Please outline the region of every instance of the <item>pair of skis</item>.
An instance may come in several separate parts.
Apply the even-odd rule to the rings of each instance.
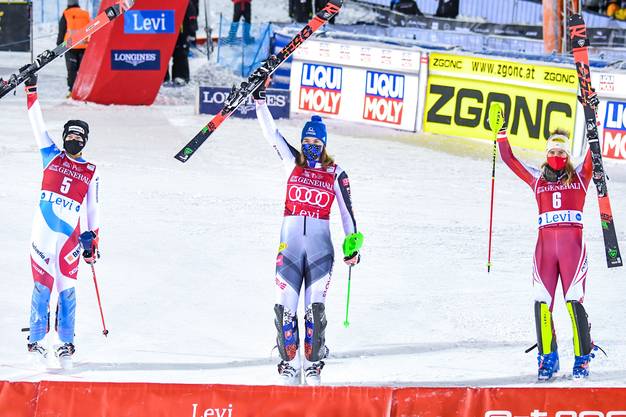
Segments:
[[[88,25],[72,33],[66,40],[51,51],[47,50],[38,55],[34,62],[21,68],[18,73],[11,75],[7,81],[0,78],[0,99],[10,92],[55,59],[63,55],[112,21],[124,13],[134,5],[134,0],[119,0],[117,3],[107,8],[101,13],[88,23]]]
[[[573,54],[580,86],[580,101],[584,109],[586,135],[592,156],[593,172],[593,180],[597,190],[606,259],[608,268],[619,267],[623,265],[621,254],[619,248],[607,187],[606,176],[602,161],[602,153],[597,126],[597,111],[598,100],[591,83],[588,52],[589,41],[586,34],[586,27],[581,14],[573,14],[569,19],[570,36],[572,43]]]

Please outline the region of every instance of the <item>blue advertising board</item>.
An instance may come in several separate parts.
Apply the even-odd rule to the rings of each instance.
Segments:
[[[160,70],[160,50],[111,50],[111,70],[136,70],[140,71],[145,70]]]
[[[230,92],[230,88],[216,87],[199,87],[198,108],[200,114],[217,114],[223,107],[224,103]],[[290,99],[289,90],[277,89],[267,89],[266,98],[268,106],[272,115],[275,119],[284,118],[289,118],[290,104]],[[233,114],[231,117],[248,118],[256,118],[255,104],[254,99],[250,96]]]
[[[124,34],[170,34],[175,33],[175,15],[174,10],[129,10],[123,15],[124,21]]]

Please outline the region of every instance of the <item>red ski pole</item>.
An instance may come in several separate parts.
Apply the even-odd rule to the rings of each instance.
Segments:
[[[101,317],[103,329],[103,335],[106,337],[109,333],[106,327],[102,308],[97,281],[95,269],[93,262],[92,264],[90,264],[92,272],[93,279],[95,287],[99,309]]]
[[[488,250],[488,256],[487,269],[489,274],[491,267],[492,236],[494,200],[495,184],[495,174],[497,150],[497,138],[498,132],[504,127],[504,118],[502,109],[499,103],[493,103],[489,109],[489,124],[493,134],[493,144],[492,165],[491,188],[490,211],[489,227]]]

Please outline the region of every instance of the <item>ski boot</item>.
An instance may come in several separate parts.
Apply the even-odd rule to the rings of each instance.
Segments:
[[[35,358],[42,363],[46,361],[48,353],[47,349],[43,346],[38,343],[39,342],[35,342],[33,343],[29,343],[27,344],[28,352]]]
[[[292,386],[296,385],[300,385],[301,381],[301,371],[300,369],[301,365],[299,355],[295,360],[290,361],[286,361],[282,360],[278,365],[278,369],[279,377],[281,385]]]
[[[542,355],[538,355],[538,380],[545,381],[550,380],[553,376],[553,374],[559,371],[559,359],[557,350],[550,353]]]
[[[56,348],[55,354],[59,360],[60,365],[64,369],[72,369],[73,366],[72,357],[75,351],[75,346],[71,343],[64,343]]]
[[[304,377],[307,385],[312,386],[317,386],[321,385],[321,371],[325,365],[325,363],[322,359],[318,361],[314,362],[305,361]],[[329,353],[328,347],[324,346],[323,351],[321,358],[324,359],[328,357]]]
[[[605,351],[594,345],[592,346],[592,350],[588,355],[575,356],[575,361],[573,369],[573,377],[576,379],[587,378],[589,375],[589,364],[591,360],[596,357],[594,351],[600,350]]]

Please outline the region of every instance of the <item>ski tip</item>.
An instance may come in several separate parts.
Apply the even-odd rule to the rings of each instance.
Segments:
[[[23,328],[22,327],[21,332],[29,332],[30,330],[30,328],[28,327],[24,327],[26,328]]]
[[[174,156],[174,158],[183,163],[187,162],[188,160],[194,152],[191,148],[187,147],[183,149]]]

